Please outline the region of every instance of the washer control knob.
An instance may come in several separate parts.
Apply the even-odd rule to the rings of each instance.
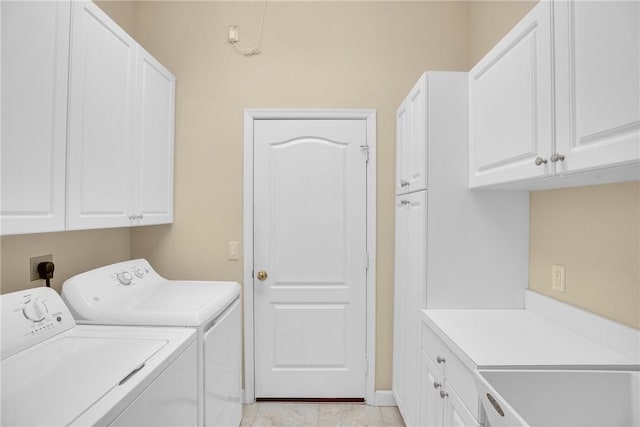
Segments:
[[[142,268],[138,267],[135,267],[134,269],[134,273],[136,277],[141,278],[144,276],[145,272]]]
[[[117,274],[116,277],[120,284],[125,285],[130,285],[132,281],[133,277],[132,277],[131,273],[127,272],[128,271],[124,271]]]
[[[39,322],[45,319],[45,316],[48,310],[44,302],[37,299],[28,301],[24,306],[22,310],[25,317],[30,320],[34,322]]]

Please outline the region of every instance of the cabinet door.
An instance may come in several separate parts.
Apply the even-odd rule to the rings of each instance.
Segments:
[[[397,111],[397,125],[396,194],[402,194],[427,189],[427,182],[426,166],[427,164],[426,117],[427,75],[423,74]]]
[[[421,324],[420,311],[424,306],[424,300],[426,281],[426,191],[420,191],[398,197],[396,216],[396,276],[395,289],[397,293],[394,310],[394,319],[398,322],[394,326],[394,332],[397,336],[398,348],[394,348],[394,376],[396,391],[400,398],[398,405],[407,423],[411,425],[418,425],[420,381],[418,373],[420,369],[420,344],[421,340],[420,329]]]
[[[469,72],[469,135],[470,187],[500,183],[553,174],[553,163],[549,162],[553,141],[551,7],[549,1],[542,1]]]
[[[419,425],[424,427],[439,426],[443,426],[443,400],[440,395],[440,391],[444,388],[444,379],[430,358],[423,352],[421,365],[420,384]]]
[[[56,231],[64,230],[65,220],[65,164],[66,148],[68,55],[70,15],[70,5],[69,1],[46,2],[2,1],[0,5],[1,25],[1,84],[2,88],[1,175],[1,234],[13,234]]]
[[[564,161],[557,161],[557,172],[572,171],[627,162],[640,159],[640,3],[636,1],[559,1],[554,3],[557,134],[556,139],[557,152],[564,155]]]
[[[405,380],[405,369],[406,367],[404,358],[406,353],[405,345],[406,341],[406,296],[406,287],[402,285],[406,282],[407,271],[406,267],[407,253],[405,239],[406,239],[408,224],[408,210],[406,207],[406,198],[399,196],[396,200],[395,223],[395,248],[394,289],[393,339],[393,355],[392,388],[393,394],[400,411],[403,412],[404,406],[404,398],[406,393]]]
[[[145,225],[173,222],[174,107],[175,87],[175,77],[146,51],[138,45],[137,64],[137,77],[135,135],[136,161],[134,165],[135,182],[134,211],[136,222]]]
[[[450,387],[445,386],[444,405],[444,426],[449,427],[478,427],[479,424],[475,417],[471,414],[455,391]]]
[[[80,1],[73,4],[72,25],[69,115],[68,194],[67,229],[78,229],[129,226],[132,213],[132,176],[133,100],[135,80],[135,41],[93,3]]]

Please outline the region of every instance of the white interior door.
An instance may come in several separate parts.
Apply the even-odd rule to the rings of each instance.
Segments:
[[[366,178],[367,156],[362,147],[367,145],[366,120],[256,120],[254,127],[254,320],[255,342],[255,398],[365,398],[367,245],[366,238]],[[260,271],[268,275],[263,281],[258,278]]]

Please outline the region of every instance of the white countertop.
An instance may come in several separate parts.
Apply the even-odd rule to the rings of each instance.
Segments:
[[[423,319],[471,370],[490,367],[503,368],[509,367],[566,368],[640,370],[638,363],[598,343],[524,309],[467,309],[461,310],[441,309],[423,310]]]

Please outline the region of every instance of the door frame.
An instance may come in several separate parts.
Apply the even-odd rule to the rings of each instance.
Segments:
[[[243,291],[244,333],[244,403],[255,402],[254,295],[253,269],[254,257],[253,202],[254,198],[253,175],[254,156],[253,147],[255,120],[330,120],[366,120],[368,155],[366,194],[366,210],[367,214],[366,243],[369,263],[366,276],[366,353],[365,402],[370,405],[375,405],[375,375],[376,291],[376,110],[370,109],[245,109],[244,113],[243,216]]]

